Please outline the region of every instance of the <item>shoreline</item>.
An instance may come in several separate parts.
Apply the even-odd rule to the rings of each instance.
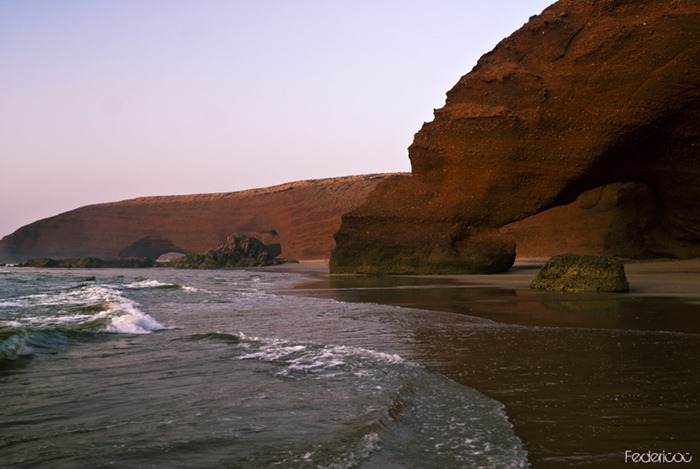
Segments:
[[[486,275],[330,275],[327,261],[303,262],[280,270],[306,275],[306,280],[298,281],[276,294],[332,299],[337,301],[407,308],[404,314],[394,308],[381,319],[396,328],[415,348],[405,357],[502,403],[518,437],[522,441],[532,467],[555,469],[568,466],[626,468],[625,451],[643,452],[656,448],[698,456],[697,441],[685,430],[699,421],[700,403],[696,398],[700,383],[694,358],[700,349],[700,259],[624,261],[625,271],[631,288],[629,293],[539,293],[528,288],[546,259],[519,259],[507,273]]]
[[[626,275],[630,284],[630,292],[623,295],[634,296],[669,296],[700,300],[700,258],[679,260],[668,259],[623,260]],[[526,259],[517,259],[509,271],[503,273],[478,275],[386,275],[386,277],[433,279],[439,284],[443,280],[459,284],[477,284],[499,288],[522,290],[530,290],[529,285],[548,258],[528,258]],[[330,274],[327,259],[319,259],[267,267],[261,270],[304,273],[315,277],[367,277],[362,274]],[[306,281],[296,287],[303,290],[310,286]]]

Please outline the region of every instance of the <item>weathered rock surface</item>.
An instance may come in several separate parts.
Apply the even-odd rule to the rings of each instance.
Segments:
[[[665,240],[654,237],[654,229],[658,224],[661,215],[660,204],[648,186],[640,183],[615,183],[596,188],[581,194],[573,203],[563,206],[555,207],[519,221],[504,226],[499,231],[515,240],[518,255],[522,257],[549,257],[558,253],[571,252],[582,254],[596,254],[630,258],[646,258],[661,255],[671,257],[673,250],[672,240],[667,240],[669,247],[665,248]]]
[[[298,259],[326,259],[334,245],[333,234],[340,226],[340,215],[358,206],[385,175],[366,175],[302,181],[267,188],[228,193],[139,198],[125,201],[87,206],[30,224],[3,238],[0,242],[0,260],[8,262],[22,262],[30,258],[96,257],[105,259],[123,257],[146,257],[154,259],[167,252],[202,253],[224,243],[228,235],[236,232],[255,237],[284,257]]]
[[[390,178],[380,184],[363,205],[344,216],[330,264],[332,272],[461,273],[493,272],[507,270],[516,256],[510,230],[498,231],[504,226],[558,206],[570,204],[586,192],[614,184],[632,183],[652,201],[652,213],[639,215],[645,222],[632,250],[647,256],[699,257],[700,253],[700,121],[700,11],[696,0],[560,0],[538,15],[489,53],[448,92],[445,106],[417,133],[409,151],[413,174]],[[557,235],[566,239],[569,228],[565,224],[558,227]]]
[[[284,262],[276,258],[276,254],[256,238],[237,233],[229,236],[224,244],[203,254],[191,254],[170,263],[172,267],[184,269],[214,269],[276,265]]]
[[[603,256],[568,254],[553,256],[540,270],[531,284],[531,289],[561,292],[629,292],[629,286],[622,262],[613,257]]]

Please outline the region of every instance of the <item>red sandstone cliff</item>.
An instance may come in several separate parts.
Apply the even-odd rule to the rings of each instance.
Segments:
[[[499,272],[507,269],[515,259],[516,239],[525,245],[534,233],[548,237],[548,249],[565,249],[586,242],[584,220],[592,232],[604,233],[607,227],[635,239],[591,239],[587,250],[616,249],[614,244],[628,244],[621,250],[630,255],[691,257],[700,255],[700,22],[700,7],[697,0],[561,0],[545,10],[481,58],[477,65],[448,92],[445,106],[417,133],[409,151],[413,174],[390,178],[378,186],[363,205],[344,216],[330,264],[333,272],[453,273]],[[610,201],[621,200],[623,205],[603,204],[608,210],[589,210],[596,191],[607,193]],[[610,195],[620,183],[639,189],[626,192],[621,199]],[[631,226],[624,228],[613,214],[617,210]],[[581,198],[579,205],[560,210],[554,209]]]
[[[181,196],[147,197],[111,203],[86,206],[30,224],[3,238],[0,242],[0,260],[16,262],[38,257],[58,258],[92,256],[103,258],[138,256],[154,257],[169,251],[201,253],[224,243],[228,235],[238,232],[253,236],[270,245],[279,244],[283,258],[314,259],[327,258],[334,245],[333,234],[339,227],[341,214],[355,209],[385,175],[367,175],[302,181],[266,188],[238,192]]]

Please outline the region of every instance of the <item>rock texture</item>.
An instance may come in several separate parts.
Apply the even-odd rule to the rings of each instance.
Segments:
[[[518,255],[526,258],[549,257],[557,253],[573,252],[584,254],[597,254],[629,258],[643,258],[659,256],[672,257],[673,251],[663,251],[663,243],[653,237],[654,229],[658,224],[661,214],[660,204],[648,185],[637,183],[616,183],[599,187],[583,193],[571,204],[552,208],[535,215],[502,227],[499,231],[515,240]]]
[[[622,262],[613,257],[588,255],[565,254],[552,257],[541,269],[531,284],[531,289],[561,292],[629,292],[629,286]]]
[[[202,253],[224,243],[228,235],[237,232],[258,238],[275,252],[287,258],[302,259],[326,259],[334,245],[333,234],[339,227],[341,214],[356,208],[385,175],[366,175],[302,181],[261,189],[227,193],[141,198],[112,203],[87,206],[30,224],[3,238],[0,242],[0,260],[7,262],[22,262],[30,258],[98,257],[103,259],[125,257],[146,257],[153,259],[167,252]]]
[[[582,195],[580,207],[588,205],[588,191],[606,191],[615,184],[634,184],[641,200],[652,200],[650,213],[640,213],[642,234],[635,234],[638,253],[650,256],[694,257],[700,255],[700,97],[700,10],[696,0],[562,0],[549,7],[480,59],[477,65],[448,92],[445,106],[416,135],[409,151],[413,174],[391,178],[380,184],[363,205],[344,216],[330,264],[332,272],[456,273],[496,272],[508,269],[516,255],[512,230],[500,228],[554,207],[570,204]],[[568,237],[568,225],[557,226],[557,237]]]
[[[214,269],[276,265],[284,262],[276,258],[276,254],[256,238],[237,233],[228,236],[224,244],[203,254],[191,254],[172,262],[172,267],[184,269]]]

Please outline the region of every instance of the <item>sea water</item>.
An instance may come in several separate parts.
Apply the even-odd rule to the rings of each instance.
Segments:
[[[377,304],[279,295],[274,292],[299,280],[299,274],[280,272],[230,271],[180,271],[168,269],[116,270],[49,270],[6,268],[0,272],[0,468],[148,467],[153,468],[479,468],[528,468],[528,457],[502,403],[426,368],[412,358],[416,340],[414,332],[396,326],[396,318],[433,313]],[[469,317],[465,321],[488,328],[492,321]]]

